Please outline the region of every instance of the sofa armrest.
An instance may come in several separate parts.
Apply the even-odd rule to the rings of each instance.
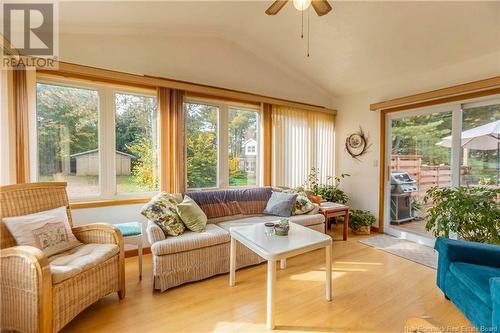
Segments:
[[[500,277],[490,278],[490,289],[492,304],[492,327],[498,329],[496,330],[500,329]]]
[[[148,220],[146,231],[147,238],[149,243],[152,245],[155,243],[166,239],[166,237],[162,229],[157,225],[153,222]]]
[[[74,227],[71,229],[79,241],[86,244],[91,243],[110,244],[114,244],[123,246],[123,238],[121,233],[119,229],[111,224],[103,223],[95,223]]]
[[[0,250],[0,263],[1,267],[0,282],[0,293],[2,296],[2,304],[0,318],[0,328],[18,331],[28,331],[35,327],[38,332],[52,332],[52,278],[49,264],[47,256],[40,249],[30,246],[15,246]],[[19,312],[21,308],[27,310]]]
[[[461,262],[496,267],[500,267],[500,247],[497,245],[471,242],[460,240],[454,240],[441,237],[436,239],[434,248],[439,252],[438,261],[437,284],[444,291],[444,282],[446,274],[451,263],[456,262]]]

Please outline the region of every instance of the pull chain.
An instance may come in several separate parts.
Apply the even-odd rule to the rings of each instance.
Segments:
[[[304,34],[304,12],[302,9],[301,14],[301,37],[303,40]]]
[[[310,6],[308,9],[307,28],[307,57],[311,56],[310,55],[309,51],[310,49]]]

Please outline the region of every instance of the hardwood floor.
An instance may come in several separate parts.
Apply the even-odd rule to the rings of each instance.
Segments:
[[[293,332],[404,332],[404,323],[411,317],[424,318],[436,326],[471,327],[469,323],[453,304],[446,300],[435,285],[436,270],[429,268],[362,244],[357,241],[365,236],[350,235],[349,241],[341,241],[342,233],[340,227],[336,227],[333,248],[333,302],[326,302],[324,295],[324,251],[320,250],[289,259],[287,269],[277,271],[276,331]],[[136,257],[126,259],[127,294],[124,300],[119,301],[117,295],[111,295],[96,303],[73,320],[62,332],[266,332],[265,294],[266,290],[266,263],[239,270],[236,275],[237,282],[235,287],[228,287],[228,274],[181,286],[162,293],[152,291],[151,266],[151,257],[147,254],[144,259],[144,272],[142,282],[138,280]]]

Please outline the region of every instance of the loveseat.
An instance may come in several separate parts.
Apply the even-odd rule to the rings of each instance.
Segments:
[[[500,327],[500,245],[486,244],[448,239],[440,237],[435,241],[435,249],[439,252],[438,261],[437,284],[447,298],[451,300],[480,332],[497,332]]]
[[[218,190],[191,192],[187,193],[200,207],[207,216],[208,220],[205,232],[195,232],[187,231],[181,235],[174,237],[170,236],[166,237],[162,229],[153,222],[149,221],[147,227],[147,236],[151,246],[153,265],[154,289],[163,291],[182,284],[207,278],[219,274],[227,273],[229,269],[230,238],[229,229],[233,226],[239,226],[279,220],[281,217],[264,215],[263,212],[272,193],[271,187],[262,188]],[[307,214],[291,216],[289,220],[320,232],[324,232],[324,216],[319,213],[319,208],[316,204],[314,209]],[[242,245],[237,250],[237,269],[260,263],[266,261]],[[185,194],[175,194],[176,201],[180,202]]]

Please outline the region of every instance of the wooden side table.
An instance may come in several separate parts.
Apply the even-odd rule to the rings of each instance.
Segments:
[[[330,230],[330,225],[329,221],[331,217],[332,218],[343,216],[344,217],[343,228],[343,240],[345,241],[347,240],[349,221],[349,207],[345,205],[329,202],[325,202],[320,204],[320,211],[325,217],[325,234],[329,228]]]

